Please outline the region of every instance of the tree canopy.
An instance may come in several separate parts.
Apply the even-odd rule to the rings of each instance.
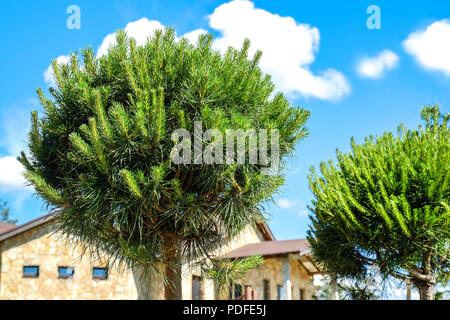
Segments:
[[[450,189],[449,185],[450,145],[450,134],[447,124],[450,116],[441,114],[437,106],[423,108],[421,115],[426,124],[415,130],[409,130],[400,124],[397,135],[387,132],[378,137],[368,136],[363,144],[358,144],[352,139],[350,153],[337,152],[337,165],[332,161],[320,163],[320,176],[312,168],[309,177],[310,187],[314,195],[311,209],[312,213],[312,224],[307,234],[315,256],[328,272],[341,278],[356,279],[364,279],[373,267],[378,268],[379,273],[385,277],[393,276],[404,280],[409,279],[418,287],[422,299],[433,299],[436,276],[449,273],[450,231]]]
[[[86,249],[108,253],[112,261],[157,268],[159,262],[165,265],[167,278],[175,283],[172,296],[166,286],[166,298],[180,298],[180,259],[203,259],[249,225],[265,218],[263,205],[284,182],[282,170],[270,175],[261,174],[265,163],[252,163],[246,158],[244,163],[209,164],[196,162],[176,164],[171,160],[171,153],[177,141],[171,133],[180,128],[193,133],[196,121],[201,121],[203,130],[217,129],[224,133],[227,129],[277,129],[279,133],[279,153],[282,167],[298,141],[307,135],[305,124],[310,112],[291,106],[282,93],[274,93],[274,86],[269,75],[263,74],[258,65],[262,53],[258,51],[252,59],[248,58],[249,42],[245,41],[240,51],[230,47],[223,55],[212,48],[213,35],[201,35],[195,45],[182,38],[177,40],[174,29],[157,30],[144,46],[140,46],[122,30],[116,34],[116,43],[104,56],[99,57],[89,48],[81,50],[81,60],[78,54],[72,54],[68,64],[52,63],[56,87],[49,88],[53,99],[47,99],[39,88],[38,93],[44,110],[42,115],[32,112],[32,127],[29,134],[29,158],[23,152],[19,159],[26,168],[26,178],[48,205],[57,211],[59,231],[68,236],[75,236]],[[272,150],[269,142],[268,153]]]

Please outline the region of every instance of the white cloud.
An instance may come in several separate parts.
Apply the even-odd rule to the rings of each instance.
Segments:
[[[208,33],[206,30],[202,29],[196,29],[196,30],[189,32],[183,35],[182,37],[186,38],[190,43],[195,44],[196,44],[198,37],[202,34]]]
[[[433,23],[424,30],[420,30],[410,34],[406,40],[402,44],[406,52],[410,54],[424,67],[433,70],[441,71],[450,76],[450,19],[445,19]]]
[[[166,28],[163,24],[158,21],[154,20],[149,20],[145,17],[136,21],[128,23],[125,28],[126,33],[127,32],[128,36],[132,37],[136,40],[136,44],[139,46],[145,45],[147,41],[148,37],[152,36],[156,30]],[[97,51],[97,57],[107,54],[109,47],[116,44],[115,33],[109,33],[103,40]],[[188,39],[192,43],[196,42],[197,38],[200,34],[207,33],[207,31],[203,29],[196,29],[181,36]]]
[[[278,206],[283,209],[289,209],[297,205],[298,203],[299,202],[295,200],[291,200],[284,198],[282,198],[278,200],[277,203]]]
[[[54,76],[52,68],[52,64],[50,64],[44,73],[44,79],[47,84],[49,84],[49,86],[55,86]],[[62,55],[56,58],[58,64],[67,64],[70,60],[70,56]]]
[[[360,75],[366,77],[374,79],[378,79],[384,76],[385,72],[394,68],[398,65],[399,58],[397,54],[389,50],[384,50],[374,57],[368,57],[361,60],[358,64],[357,70]]]
[[[152,35],[158,29],[162,29],[165,27],[159,21],[153,20],[149,20],[146,18],[142,18],[136,21],[131,22],[126,25],[125,30],[129,36],[135,38],[137,46],[143,46],[146,42],[148,37]],[[97,57],[107,54],[110,46],[116,44],[115,33],[109,33],[103,40],[97,51]]]
[[[17,190],[26,188],[25,184],[25,180],[23,174],[24,169],[21,163],[13,156],[5,156],[0,158],[0,191],[6,191]]]
[[[337,100],[350,93],[350,87],[344,75],[340,72],[330,68],[315,75],[309,68],[310,64],[314,62],[316,53],[318,52],[320,40],[320,34],[318,29],[307,24],[298,23],[291,17],[283,17],[255,7],[252,2],[244,0],[235,0],[218,6],[209,17],[209,26],[222,34],[215,42],[214,46],[223,52],[230,46],[240,48],[245,38],[250,39],[252,44],[248,54],[252,55],[258,49],[264,51],[260,64],[263,71],[271,75],[278,89],[291,96],[301,95],[305,97],[312,97],[327,100]]]

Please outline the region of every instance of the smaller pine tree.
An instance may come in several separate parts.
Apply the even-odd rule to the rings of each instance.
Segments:
[[[337,166],[331,160],[327,163],[322,162],[320,166],[321,175],[317,175],[314,169],[309,177],[310,186],[314,196],[312,211],[312,223],[308,236],[315,256],[329,272],[339,278],[361,280],[366,278],[370,268],[377,267],[385,278],[392,276],[404,280],[409,280],[419,288],[421,299],[434,299],[434,288],[439,274],[449,274],[450,267],[450,131],[447,125],[450,115],[442,115],[437,106],[423,108],[421,115],[426,125],[415,130],[409,130],[400,125],[397,136],[388,132],[377,138],[372,137],[366,138],[364,143],[359,145],[352,139],[350,153],[337,152]]]

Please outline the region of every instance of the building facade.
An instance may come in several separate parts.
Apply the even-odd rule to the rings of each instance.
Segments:
[[[51,214],[19,226],[0,224],[0,299],[156,299],[164,299],[164,284],[160,275],[155,275],[149,280],[141,277],[139,271],[134,268],[127,268],[122,270],[108,269],[104,260],[82,254],[81,247],[70,246],[56,232],[56,220]],[[237,259],[257,253],[263,254],[264,261],[261,265],[249,270],[241,282],[230,284],[230,288],[219,292],[213,282],[207,279],[202,279],[199,273],[184,264],[182,268],[182,299],[234,299],[249,298],[250,291],[252,299],[311,299],[314,289],[311,279],[312,275],[319,272],[310,258],[306,240],[276,241],[266,225],[262,223],[255,227],[249,226],[238,236],[230,240],[227,246],[222,248],[221,256],[225,259]]]

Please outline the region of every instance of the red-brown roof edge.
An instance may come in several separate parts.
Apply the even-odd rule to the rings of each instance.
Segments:
[[[244,245],[236,249],[229,252],[222,257],[225,258],[239,258],[251,256],[255,254],[260,254],[263,256],[267,256],[284,254],[293,253],[305,254],[310,252],[310,248],[309,243],[307,239],[293,239],[295,240],[271,241],[264,241],[256,243],[252,243]]]
[[[11,223],[3,222],[0,221],[0,234],[2,234],[8,232],[8,231],[16,228],[17,227],[16,225]]]
[[[41,225],[50,221],[56,218],[55,211],[40,217],[16,227],[6,231],[6,232],[0,234],[0,242],[7,239],[31,229]]]

